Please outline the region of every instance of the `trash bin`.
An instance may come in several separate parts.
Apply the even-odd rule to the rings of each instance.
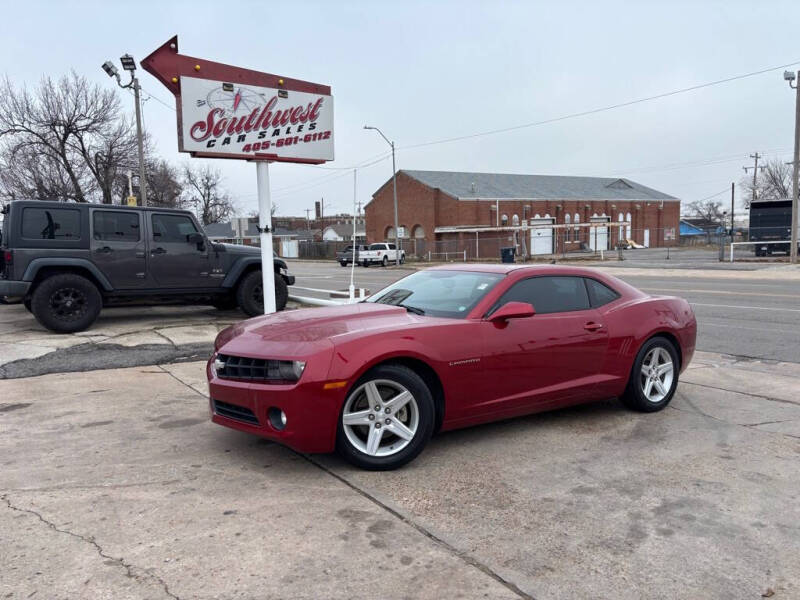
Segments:
[[[501,250],[501,263],[515,263],[515,247],[502,247]]]

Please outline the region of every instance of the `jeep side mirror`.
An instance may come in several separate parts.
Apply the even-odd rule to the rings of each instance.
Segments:
[[[187,235],[187,243],[196,244],[197,250],[201,251],[205,250],[205,237],[200,232],[196,232]]]

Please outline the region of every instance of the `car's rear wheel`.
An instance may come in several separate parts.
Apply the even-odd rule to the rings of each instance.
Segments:
[[[387,267],[388,265],[389,259],[388,261],[388,256],[384,255],[382,262],[383,267]]]
[[[337,430],[337,449],[344,458],[355,465],[368,470],[389,470],[397,468],[413,460],[425,447],[433,432],[435,419],[435,411],[432,395],[424,380],[412,370],[402,365],[382,365],[372,370],[359,380],[349,394],[342,408]]]
[[[26,297],[23,301],[24,306],[28,312],[32,312],[31,298],[30,297]]]
[[[346,261],[340,261],[340,265],[343,267],[344,267],[348,266],[348,262]]]
[[[256,270],[246,274],[237,287],[236,298],[239,306],[245,314],[252,317],[264,314],[264,301],[262,279],[262,275],[260,270]],[[279,274],[275,272],[274,277],[276,304],[276,310],[280,311],[284,309],[288,299],[288,287],[283,277]]]
[[[674,344],[664,337],[655,337],[645,342],[636,357],[626,390],[621,399],[628,408],[642,412],[654,412],[665,408],[671,400],[677,387],[679,370],[679,359]]]
[[[68,333],[86,330],[95,321],[102,307],[102,297],[96,286],[88,279],[72,272],[48,277],[37,286],[31,297],[31,311],[39,323],[51,331],[58,333]]]

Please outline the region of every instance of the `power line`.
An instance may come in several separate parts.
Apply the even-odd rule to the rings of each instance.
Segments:
[[[693,91],[778,70],[795,65],[800,64],[800,61],[794,61],[786,64],[734,76],[650,96],[606,106],[543,120],[482,132],[421,143],[401,147],[398,149],[411,149],[469,139],[513,131],[576,118],[629,106]]]

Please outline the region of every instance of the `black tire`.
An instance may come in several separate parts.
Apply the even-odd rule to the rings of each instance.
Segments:
[[[236,298],[238,305],[245,314],[252,317],[264,314],[264,306],[262,282],[262,275],[260,270],[254,270],[245,275],[240,281],[236,293]],[[274,273],[275,286],[276,308],[279,312],[284,309],[288,299],[288,288],[285,281],[280,274]]]
[[[23,304],[24,306],[28,312],[32,312],[31,298],[29,297],[28,297],[23,300]]]
[[[387,267],[389,262],[387,254],[386,256],[385,254],[382,260],[382,265],[383,267]]]
[[[432,436],[435,424],[435,410],[433,398],[429,389],[422,378],[412,370],[404,366],[388,364],[379,366],[371,370],[358,381],[349,392],[340,412],[337,427],[337,451],[345,460],[363,469],[378,471],[397,469],[416,458],[425,447]],[[343,420],[344,411],[354,394],[360,394],[361,387],[368,383],[378,380],[398,385],[410,392],[413,397],[414,407],[409,402],[406,417],[410,421],[416,408],[417,426],[413,436],[403,448],[387,456],[373,456],[355,446],[345,431]],[[368,435],[365,431],[372,431],[373,425],[363,425],[354,435]],[[391,433],[393,437],[382,439],[381,444],[391,444],[393,440],[402,442],[400,438]],[[377,426],[383,425],[379,422],[386,415],[382,415],[377,419],[369,421]],[[356,397],[353,402],[364,402],[360,398]],[[383,387],[382,396],[387,397]]]
[[[404,264],[405,260],[405,256],[404,254],[400,256],[400,261],[399,261],[401,265]]]
[[[340,261],[340,266],[342,267],[346,267],[348,266],[348,262],[344,261]]]
[[[224,311],[228,310],[232,310],[236,309],[238,305],[236,295],[234,294],[228,294],[230,295],[220,296],[212,299],[212,305],[218,310]]]
[[[661,410],[667,406],[674,395],[678,383],[680,366],[678,354],[672,342],[662,336],[656,336],[646,341],[638,352],[631,371],[626,389],[621,399],[624,405],[630,409],[642,412],[655,412]],[[666,381],[666,376],[658,376],[666,392],[664,396],[659,398],[659,390],[651,383],[650,397],[646,396],[648,375],[643,372],[643,364],[647,370],[646,359],[651,360],[651,353],[655,351],[660,352],[662,367],[666,367],[666,353],[672,366],[672,372],[668,387],[663,385]]]
[[[369,266],[369,262],[365,260],[366,261],[363,261],[362,265],[364,268],[368,268]]]
[[[31,311],[39,323],[51,331],[58,333],[71,333],[85,330],[95,321],[102,307],[102,297],[98,289],[89,279],[75,273],[65,273],[48,277],[35,288],[30,301]]]

